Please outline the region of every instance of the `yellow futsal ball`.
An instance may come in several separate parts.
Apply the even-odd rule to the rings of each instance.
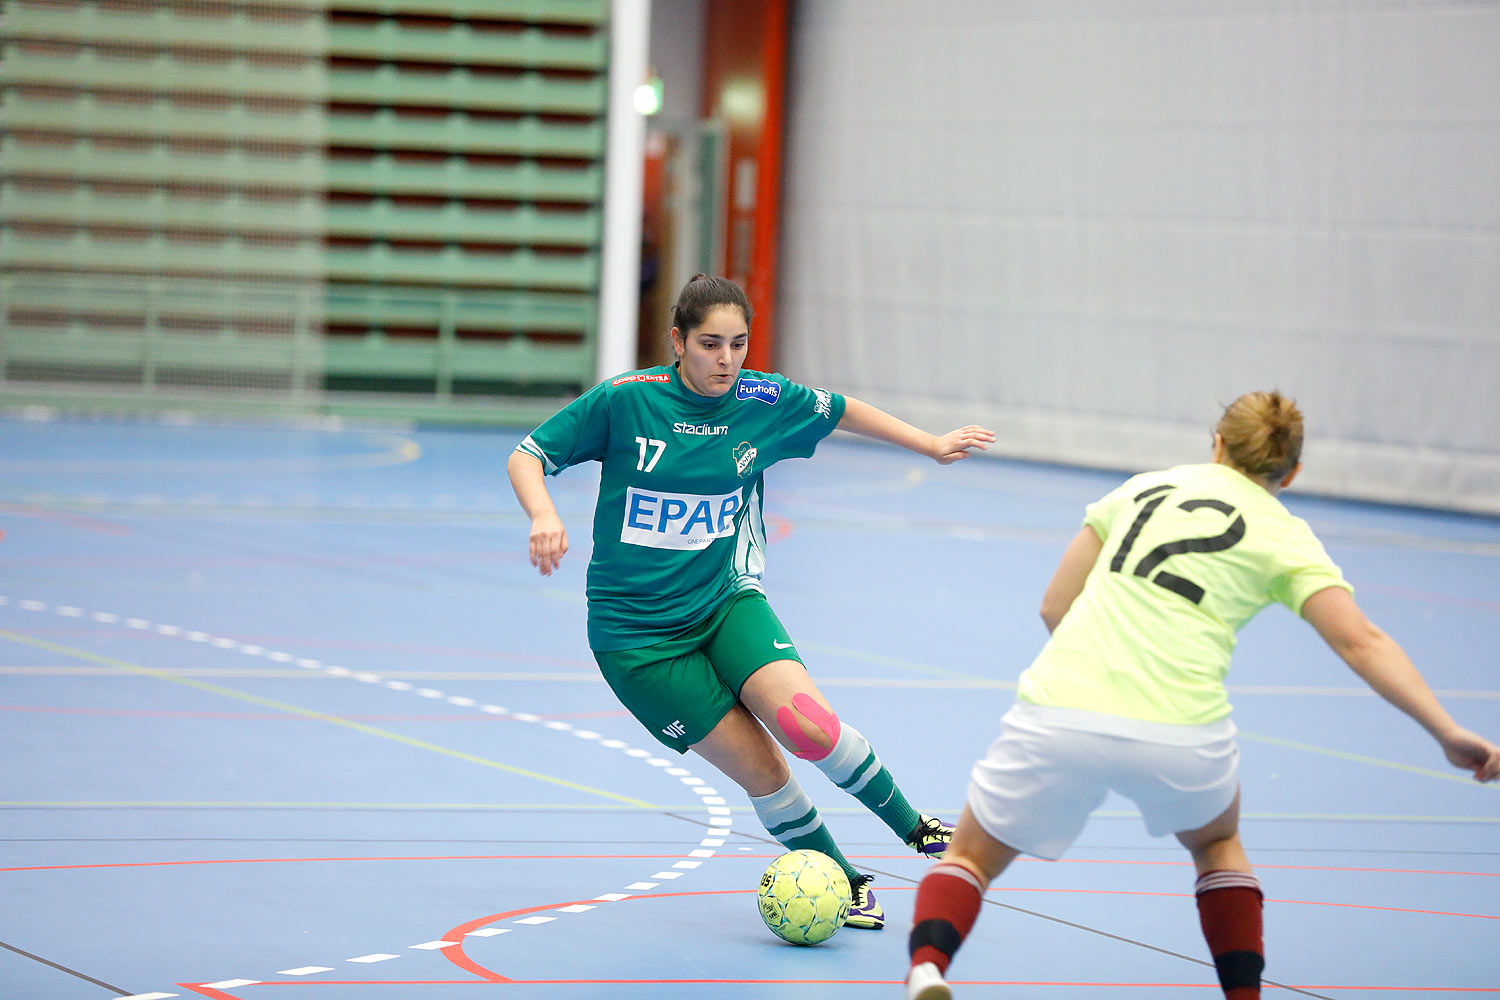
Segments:
[[[839,865],[823,853],[805,849],[784,853],[770,865],[761,877],[758,894],[759,911],[767,927],[784,940],[797,945],[814,945],[830,939],[844,924],[851,904],[851,890],[847,876]]]

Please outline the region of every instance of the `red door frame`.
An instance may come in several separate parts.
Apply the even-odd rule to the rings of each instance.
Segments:
[[[772,371],[775,336],[774,316],[788,10],[787,0],[708,0],[705,29],[702,115],[724,122],[726,134],[726,181],[719,210],[724,221],[723,258],[716,262],[719,272],[744,286],[754,315],[746,368]]]

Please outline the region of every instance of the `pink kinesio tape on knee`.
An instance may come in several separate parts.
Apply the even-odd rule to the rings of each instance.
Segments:
[[[777,721],[789,740],[799,748],[793,754],[802,759],[817,761],[826,757],[838,742],[841,730],[837,716],[824,708],[808,694],[800,692],[792,697],[792,706],[803,716],[819,728],[829,740],[828,748],[820,747],[805,734],[792,709],[782,706],[777,709]]]

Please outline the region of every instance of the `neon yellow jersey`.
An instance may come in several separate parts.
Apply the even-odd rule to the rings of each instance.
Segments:
[[[1168,725],[1201,725],[1226,718],[1231,710],[1224,684],[1238,630],[1268,604],[1279,601],[1298,614],[1306,598],[1333,585],[1353,591],[1305,521],[1290,514],[1278,499],[1229,466],[1203,463],[1138,475],[1087,508],[1084,521],[1104,542],[1083,589],[1035,661],[1020,677],[1018,699],[1030,703]]]

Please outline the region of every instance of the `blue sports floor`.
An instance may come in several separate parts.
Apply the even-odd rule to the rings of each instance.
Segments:
[[[503,475],[506,456],[524,432],[14,418],[0,424],[0,999],[206,998],[241,1000],[518,1000],[522,998],[899,998],[914,885],[927,865],[806,763],[793,765],[847,853],[875,877],[890,923],[883,933],[846,930],[819,948],[785,946],[760,925],[753,890],[776,853],[741,794],[697,758],[666,756],[601,683],[585,644],[583,590],[595,469],[576,469],[551,482],[575,546],[556,577],[540,578],[526,560],[526,527]],[[907,453],[840,439],[769,473],[770,597],[840,715],[866,733],[918,809],[952,818],[1021,670],[1045,638],[1035,607],[1084,506],[1121,476],[982,459],[943,469]],[[1274,607],[1244,631],[1231,687],[1242,732],[1245,838],[1267,894],[1268,994],[1361,999],[1500,995],[1500,787],[1478,786],[1447,766],[1423,732],[1362,687],[1302,622]],[[1196,922],[1190,865],[1174,841],[1148,838],[1126,802],[1110,800],[1063,862],[1020,861],[997,886],[952,974],[959,997],[1207,999],[1219,995]],[[1500,522],[1298,497],[1288,503],[1318,530],[1372,616],[1405,645],[1461,722],[1500,737]]]

